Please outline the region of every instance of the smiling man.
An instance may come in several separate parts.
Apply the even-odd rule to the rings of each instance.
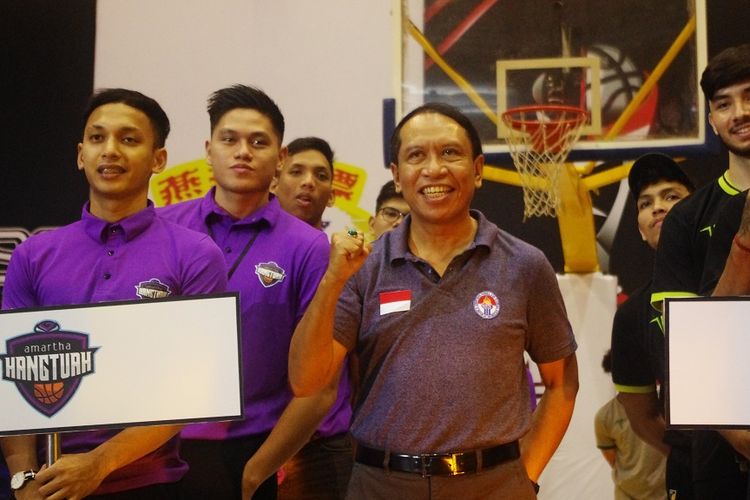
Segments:
[[[716,283],[730,251],[744,252],[735,239],[746,196],[735,196],[750,187],[750,43],[725,49],[710,60],[702,75],[700,84],[709,107],[709,123],[728,151],[728,169],[721,177],[700,188],[688,199],[671,210],[663,225],[655,260],[654,280],[651,299],[652,306],[659,308],[665,298],[695,296],[702,293],[709,294]],[[696,499],[744,499],[747,493],[748,463],[750,440],[746,432],[716,431],[701,430],[692,432],[692,440],[694,494]],[[735,218],[727,217],[727,209],[736,214]],[[744,452],[745,458],[738,455],[736,451]],[[721,250],[715,251],[717,244],[721,246]]]
[[[322,229],[322,216],[325,208],[333,206],[335,200],[333,189],[333,160],[334,154],[329,144],[323,139],[316,137],[305,137],[296,139],[287,145],[287,156],[278,172],[271,189],[276,195],[283,209],[318,229]]]
[[[226,279],[221,253],[208,237],[157,217],[152,203],[147,199],[150,177],[165,167],[167,156],[165,142],[170,128],[168,117],[156,101],[135,91],[123,89],[107,89],[92,95],[85,116],[86,122],[78,153],[78,168],[83,171],[89,184],[89,201],[84,207],[81,220],[70,225],[32,237],[18,247],[11,257],[3,293],[3,309],[12,309],[148,298],[152,294],[139,292],[139,288],[159,289],[162,295],[190,295],[225,291]],[[16,498],[93,498],[140,499],[175,499],[178,492],[177,484],[188,468],[179,456],[178,426],[157,426],[65,433],[62,437],[62,456],[57,462],[40,470],[37,456],[44,456],[41,440],[36,444],[36,436],[4,438],[3,449],[13,480]]]
[[[458,109],[442,104],[425,104],[405,116],[396,128],[391,140],[392,172],[396,186],[412,210],[401,225],[377,239],[371,252],[362,234],[334,234],[329,267],[313,300],[294,334],[290,351],[290,382],[297,395],[314,394],[334,378],[348,351],[359,353],[359,373],[362,383],[355,406],[351,432],[358,446],[347,498],[426,498],[535,499],[534,484],[563,437],[571,416],[578,385],[574,340],[553,270],[540,251],[506,233],[469,206],[481,182],[484,159],[478,134],[468,119]],[[546,390],[532,420],[524,361],[525,349],[539,366]]]

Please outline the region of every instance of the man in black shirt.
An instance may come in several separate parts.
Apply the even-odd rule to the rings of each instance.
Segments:
[[[632,294],[629,300],[622,305],[615,315],[612,333],[612,376],[618,392],[618,399],[624,406],[632,427],[638,436],[668,457],[666,485],[670,496],[676,494],[679,499],[691,498],[692,492],[689,453],[689,440],[684,434],[665,430],[665,422],[663,416],[664,405],[660,398],[659,388],[664,379],[664,340],[659,314],[649,306],[651,287],[650,281]],[[693,184],[672,159],[662,154],[652,153],[641,157],[633,164],[629,176],[630,190],[636,205],[638,226],[643,239],[652,249],[656,249],[664,219],[673,206],[686,197],[694,190]]]

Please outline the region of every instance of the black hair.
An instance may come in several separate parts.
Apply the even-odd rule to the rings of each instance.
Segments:
[[[601,365],[605,373],[611,373],[612,369],[612,358],[611,349],[604,354]]]
[[[737,46],[726,48],[710,60],[702,75],[700,83],[702,89],[707,100],[711,101],[717,91],[744,79],[750,78],[750,44],[745,44]]]
[[[152,126],[154,134],[154,144],[155,148],[163,148],[170,131],[170,122],[165,112],[157,101],[137,91],[120,88],[110,88],[96,90],[89,99],[84,112],[84,123],[86,123],[94,110],[106,104],[121,103],[136,109],[144,113],[148,118]]]
[[[380,191],[376,200],[376,208],[375,213],[379,212],[385,202],[391,199],[403,199],[402,193],[396,191],[395,184],[394,180],[390,180],[382,186]]]
[[[442,103],[427,103],[413,110],[404,117],[400,121],[393,132],[390,143],[390,155],[391,163],[398,164],[398,156],[401,144],[400,132],[404,125],[412,118],[417,115],[433,113],[442,115],[447,117],[458,123],[466,132],[469,138],[472,149],[472,159],[475,159],[482,154],[482,147],[480,138],[476,129],[470,120],[458,109],[450,105]]]
[[[236,84],[216,91],[209,96],[207,109],[209,114],[211,130],[212,134],[220,119],[229,111],[240,108],[256,110],[268,118],[278,136],[279,144],[283,143],[283,138],[285,126],[283,115],[277,105],[268,95],[258,88],[240,84]]]
[[[312,136],[308,137],[298,138],[290,142],[287,146],[288,155],[290,156],[304,151],[313,150],[322,154],[327,161],[332,172],[333,172],[334,152],[331,148],[328,142],[321,138]]]
[[[631,168],[628,178],[629,187],[633,198],[637,204],[638,199],[645,188],[659,182],[670,181],[682,184],[691,194],[695,189],[694,184],[671,157],[660,153],[647,153],[636,160]]]

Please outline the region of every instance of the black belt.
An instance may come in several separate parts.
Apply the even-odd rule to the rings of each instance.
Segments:
[[[415,455],[396,453],[371,448],[358,444],[355,456],[356,462],[366,465],[391,470],[419,474],[423,477],[434,476],[452,476],[478,472],[485,468],[491,467],[506,461],[520,458],[520,451],[518,441],[489,448],[466,452],[425,454]]]

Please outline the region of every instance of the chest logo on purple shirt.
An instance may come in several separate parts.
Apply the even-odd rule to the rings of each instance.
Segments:
[[[484,319],[494,319],[500,312],[499,301],[496,295],[489,291],[482,291],[473,299],[473,306],[476,313]]]
[[[3,380],[14,382],[24,399],[39,412],[50,417],[63,408],[76,392],[83,376],[94,373],[94,354],[98,348],[89,347],[87,334],[61,330],[57,321],[45,320],[36,324],[33,333],[28,333],[6,340],[7,353],[0,356]]]
[[[153,299],[164,298],[170,296],[172,292],[168,285],[164,284],[158,278],[151,278],[150,280],[141,282],[135,286],[137,296],[146,299]]]
[[[257,264],[255,266],[255,272],[259,279],[261,284],[266,288],[271,287],[283,281],[286,275],[284,270],[273,261],[268,261],[270,262]]]

